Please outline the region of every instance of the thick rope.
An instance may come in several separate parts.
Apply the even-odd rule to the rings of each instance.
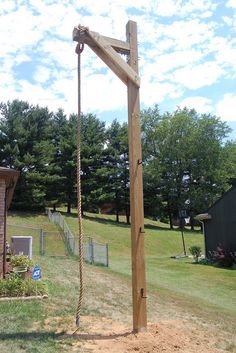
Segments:
[[[82,304],[83,296],[83,233],[81,203],[81,160],[80,156],[81,134],[81,84],[80,69],[81,65],[80,60],[80,55],[83,51],[84,45],[79,43],[76,48],[76,52],[78,55],[78,108],[77,131],[77,212],[78,216],[79,238],[79,271],[80,285],[79,296],[76,314],[76,324],[78,328],[80,325],[80,313]]]

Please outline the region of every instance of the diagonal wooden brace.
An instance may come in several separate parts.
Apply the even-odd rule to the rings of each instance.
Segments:
[[[133,82],[139,89],[140,85],[140,78],[138,74],[132,68],[128,63],[124,61],[118,53],[129,55],[129,43],[117,40],[112,38],[101,36],[99,33],[91,31],[87,28],[81,31],[81,28],[75,27],[73,31],[73,40],[78,42],[87,44],[105,63],[122,81],[124,84],[128,85],[129,80]]]

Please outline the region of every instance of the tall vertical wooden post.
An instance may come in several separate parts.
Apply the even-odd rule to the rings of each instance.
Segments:
[[[130,80],[128,80],[127,89],[128,87],[128,125],[129,147],[130,188],[131,227],[132,277],[133,314],[133,331],[138,332],[146,330],[147,323],[146,304],[146,285],[145,270],[144,247],[144,222],[143,199],[142,163],[140,116],[140,110],[139,87]],[[135,22],[129,21],[126,27],[126,32],[127,40],[130,44],[130,54],[128,63],[138,75],[138,59],[137,36],[137,26]]]
[[[130,191],[131,224],[132,282],[133,310],[133,331],[138,332],[146,330],[147,324],[146,301],[146,285],[145,270],[144,247],[144,222],[143,199],[142,164],[141,142],[140,119],[140,104],[139,95],[140,79],[138,73],[138,57],[137,34],[137,22],[129,21],[126,27],[126,42],[112,38],[101,36],[99,33],[90,31],[88,28],[81,26],[75,27],[73,31],[73,40],[78,42],[87,44],[106,64],[120,79],[127,87],[128,91],[128,125],[129,147]],[[123,60],[119,54],[124,54],[129,56],[128,63]]]

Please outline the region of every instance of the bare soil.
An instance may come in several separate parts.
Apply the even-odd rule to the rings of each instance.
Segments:
[[[62,322],[61,318],[56,318],[46,319],[44,328],[48,330],[52,321],[57,324],[57,328],[56,332],[64,334],[60,338],[60,343],[68,347],[66,341],[69,337],[73,340],[70,342],[72,352],[95,353],[103,352],[104,353],[157,353],[161,352],[170,353],[219,353],[234,352],[234,350],[229,349],[225,346],[220,348],[219,337],[207,329],[201,329],[194,324],[186,320],[165,320],[155,323],[149,323],[146,332],[134,333],[131,331],[130,326],[119,321],[115,321],[107,318],[98,318],[91,316],[81,316],[82,324],[81,328],[75,332],[70,329],[74,326],[74,318],[68,317]]]
[[[95,352],[128,353],[143,352],[141,353],[162,352],[171,353],[176,352],[191,353],[200,352],[204,353],[211,352],[220,352],[220,350],[214,348],[215,340],[213,337],[209,339],[208,335],[206,333],[198,331],[192,327],[190,328],[186,322],[174,320],[175,321],[164,321],[157,324],[150,324],[147,329],[147,331],[137,334],[130,332],[128,328],[121,324],[113,321],[108,322],[107,320],[100,322],[93,322],[90,332],[83,334],[77,333],[77,336],[84,341],[84,347]]]

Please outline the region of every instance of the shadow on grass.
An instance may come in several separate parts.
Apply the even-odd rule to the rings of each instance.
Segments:
[[[126,223],[127,222],[119,221],[121,222],[116,222],[116,220],[113,220],[109,218],[102,218],[98,216],[91,216],[84,214],[83,217],[84,219],[88,220],[102,224],[115,225],[118,227],[126,228],[130,228],[131,225]],[[167,231],[171,231],[169,228],[158,226],[153,225],[149,224],[145,224],[145,228],[147,229],[162,230]],[[77,214],[73,213],[69,214],[65,212],[61,212],[61,214],[65,216],[69,216],[73,218],[77,218]]]
[[[83,220],[84,219],[99,223],[104,224],[117,225],[115,226],[126,228],[130,228],[130,224],[128,224],[124,222],[116,222],[116,220],[114,220],[107,218],[102,218],[98,216],[91,216],[84,214],[83,216]],[[62,215],[65,216],[75,218],[77,218],[77,214],[73,213],[69,214],[65,212],[61,212]]]
[[[103,218],[102,218],[98,216],[94,216],[86,215],[84,212],[83,218],[88,220],[102,224],[112,225],[116,225],[118,227],[126,228],[130,228],[131,225],[123,221],[118,222],[114,219],[106,218],[105,219],[106,215],[103,215]],[[16,211],[9,212],[10,217],[19,217],[19,216],[26,219],[32,217],[32,215],[39,216],[45,215],[45,213],[43,212],[32,211],[32,212]],[[174,229],[170,229],[169,227],[157,225],[146,223],[145,225],[145,229],[166,231],[167,232],[171,232],[175,231],[180,232],[182,228],[176,227]],[[76,212],[68,213],[64,211],[60,211],[61,214],[66,217],[76,218],[78,217]],[[184,228],[184,233],[189,233],[189,232],[193,233],[202,234],[201,231],[197,230],[192,230],[188,228]]]
[[[15,217],[19,217],[27,219],[28,218],[32,218],[32,216],[45,216],[45,212],[41,211],[13,211],[13,210],[8,212],[8,216],[10,216],[14,218]]]
[[[102,218],[98,216],[91,216],[84,214],[83,217],[85,219],[103,224],[107,224],[114,225],[125,228],[130,228],[131,225],[126,223],[122,221],[118,222],[109,218],[105,218],[105,216]],[[170,229],[169,227],[164,226],[145,223],[145,229],[158,230],[169,232],[181,232],[181,228],[176,226],[175,227],[174,229]],[[184,233],[193,233],[202,234],[200,230],[196,229],[197,230],[192,230],[188,228],[184,228]],[[61,214],[65,216],[69,216],[73,218],[77,218],[77,214],[73,213],[69,214],[65,212],[61,212]]]
[[[0,340],[4,341],[9,340],[33,340],[46,341],[52,339],[58,339],[62,337],[64,333],[46,332],[25,332],[9,333],[5,333],[1,332],[0,335]]]
[[[127,331],[127,332],[112,334],[105,334],[107,335],[101,334],[95,334],[83,333],[79,333],[75,332],[74,334],[70,335],[66,334],[61,337],[62,338],[64,339],[69,338],[78,339],[86,341],[93,340],[107,340],[114,339],[122,337],[127,337],[134,334],[134,332],[132,331]]]
[[[115,339],[121,337],[126,337],[133,334],[132,330],[126,332],[114,334],[106,334],[108,335],[100,334],[79,333],[75,332],[74,334],[67,334],[64,332],[59,333],[51,332],[28,332],[6,333],[0,333],[0,341],[5,341],[20,340],[29,341],[27,340],[45,342],[51,340],[79,339],[84,341],[95,340],[104,340]]]

